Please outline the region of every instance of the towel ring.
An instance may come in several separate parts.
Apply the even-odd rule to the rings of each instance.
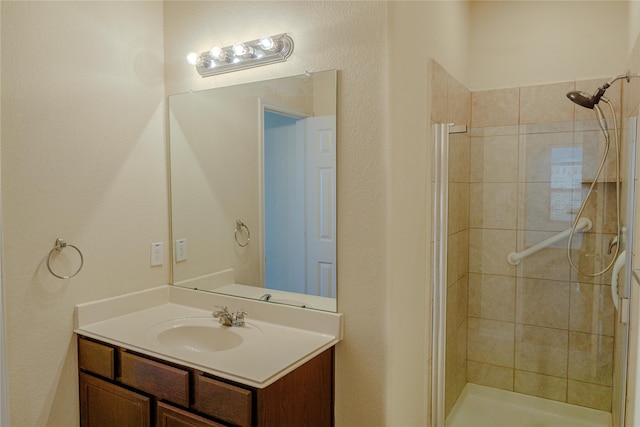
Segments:
[[[60,238],[57,238],[53,249],[51,249],[47,258],[47,267],[50,273],[54,276],[61,279],[68,279],[73,277],[77,275],[82,269],[84,260],[83,255],[79,248],[73,245],[66,243],[64,239]],[[80,265],[76,271],[72,274],[68,275],[60,275],[55,273],[52,269],[50,264],[51,258],[54,253],[60,253],[66,247],[70,247],[76,250],[80,257]]]
[[[237,244],[241,247],[245,247],[249,244],[250,240],[250,231],[247,226],[248,225],[244,224],[241,220],[236,220],[236,228],[234,232],[234,237]],[[239,231],[242,235],[242,229],[246,230],[246,235],[247,235],[245,243],[241,243],[241,242],[238,237],[238,233]]]

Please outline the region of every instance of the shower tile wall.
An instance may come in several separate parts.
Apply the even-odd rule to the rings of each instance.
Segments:
[[[469,270],[469,209],[470,191],[469,182],[470,160],[470,134],[451,134],[449,144],[449,161],[448,252],[447,256],[448,268],[446,319],[447,326],[446,331],[447,338],[445,384],[445,413],[449,412],[467,382],[467,309]],[[471,102],[471,93],[436,62],[432,61],[431,65],[432,73],[432,123],[451,123],[470,126]]]
[[[611,407],[614,336],[614,314],[609,294],[610,274],[595,278],[578,275],[571,270],[566,259],[566,240],[523,259],[517,267],[509,264],[505,258],[511,251],[520,251],[569,227],[594,176],[604,145],[593,111],[575,107],[565,96],[567,92],[577,89],[592,92],[602,80],[595,80],[476,92],[472,94],[472,124],[470,148],[469,190],[470,210],[468,235],[469,249],[467,339],[467,378],[470,382],[608,411]],[[594,221],[592,231],[573,237],[572,260],[584,271],[601,270],[612,257],[606,253],[610,238],[615,234],[615,162],[609,161],[595,188],[595,193],[584,215]],[[620,92],[606,92],[619,111]],[[596,251],[599,256],[588,256]]]

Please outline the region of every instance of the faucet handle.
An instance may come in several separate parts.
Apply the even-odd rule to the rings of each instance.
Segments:
[[[245,324],[245,316],[249,315],[249,313],[248,312],[243,310],[244,309],[238,309],[236,313],[234,317],[235,317],[234,324],[237,326],[244,326]]]
[[[231,313],[228,310],[226,306],[215,306],[216,310],[211,313],[212,317],[217,318],[231,317]]]

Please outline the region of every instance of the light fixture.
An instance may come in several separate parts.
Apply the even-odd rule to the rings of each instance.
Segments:
[[[194,52],[190,52],[187,56],[186,59],[189,64],[193,65],[197,65],[202,63],[203,61],[201,56]]]
[[[195,67],[199,74],[204,77],[265,65],[272,63],[286,61],[293,51],[293,40],[284,32],[283,34],[258,39],[246,42],[240,42],[230,46],[222,47],[212,47],[209,51],[199,54],[192,52],[187,57],[187,62]]]

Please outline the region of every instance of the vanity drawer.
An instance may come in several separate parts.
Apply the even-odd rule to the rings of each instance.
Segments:
[[[114,379],[115,375],[115,348],[79,337],[78,342],[78,361],[80,369],[96,374],[109,379]]]
[[[241,427],[250,427],[252,423],[252,391],[216,380],[199,374],[195,379],[195,402],[193,406],[196,410],[200,412]]]
[[[185,407],[189,407],[189,371],[177,368],[136,355],[123,349],[120,354],[120,380],[122,383],[153,395],[159,399],[163,399]]]
[[[171,406],[162,402],[158,402],[157,406],[156,415],[157,420],[155,427],[226,427],[226,426],[179,408]]]

